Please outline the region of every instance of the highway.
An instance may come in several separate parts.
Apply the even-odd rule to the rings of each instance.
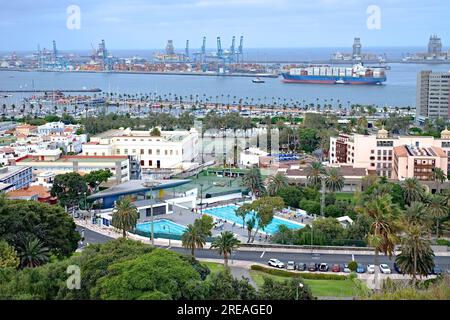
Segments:
[[[233,253],[230,260],[236,260],[256,262],[266,264],[269,259],[276,258],[286,263],[288,261],[294,261],[297,263],[305,263],[307,264],[311,262],[321,263],[323,262],[331,265],[336,263],[343,264],[347,263],[353,259],[359,263],[364,265],[373,264],[373,256],[367,255],[359,255],[341,254],[338,253],[334,254],[298,253],[277,252],[249,251],[239,250]],[[114,238],[106,236],[88,229],[85,229],[84,235],[85,237],[85,242],[90,244],[99,243],[104,243]],[[215,250],[205,249],[197,249],[195,253],[196,258],[213,259],[223,259]],[[450,269],[450,257],[436,257],[435,260],[436,265],[442,268],[443,270]],[[389,265],[394,273],[393,266],[394,261],[383,255],[379,255],[379,263],[385,263]],[[182,254],[188,254],[191,252],[183,248],[173,247],[169,249]],[[81,231],[82,227],[77,227],[77,230]]]

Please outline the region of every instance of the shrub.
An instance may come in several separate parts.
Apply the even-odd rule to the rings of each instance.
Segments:
[[[450,241],[445,239],[437,239],[436,242],[437,245],[448,246],[450,246]]]
[[[357,268],[357,264],[358,265],[356,261],[350,261],[348,264],[348,268],[353,272],[355,272]]]
[[[326,280],[346,280],[348,276],[336,274],[318,273],[304,273],[292,272],[284,270],[267,268],[259,265],[252,265],[250,270],[260,271],[271,275],[285,277],[297,277],[305,279]]]

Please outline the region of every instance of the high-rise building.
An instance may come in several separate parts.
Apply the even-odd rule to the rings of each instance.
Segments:
[[[168,40],[166,47],[166,54],[169,55],[173,55],[175,54],[174,43],[173,45],[173,40]]]
[[[428,54],[434,55],[439,54],[442,52],[442,45],[441,38],[440,38],[436,35],[432,35],[429,40],[428,47]]]
[[[437,73],[430,71],[423,71],[418,74],[417,81],[416,113],[416,119],[420,119],[421,117],[434,118],[442,117],[446,119],[450,119],[450,100],[449,96],[450,82],[450,72],[441,72]]]
[[[359,37],[355,37],[357,38],[354,38],[353,49],[353,57],[361,56],[362,48],[361,42]]]

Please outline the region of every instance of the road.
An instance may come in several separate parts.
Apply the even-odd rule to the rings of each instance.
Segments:
[[[322,254],[300,253],[270,252],[256,251],[246,251],[240,250],[232,254],[230,263],[234,260],[238,260],[256,262],[265,264],[270,258],[276,258],[286,263],[288,261],[294,261],[298,263],[302,262],[307,264],[311,262],[334,264],[345,264],[352,260],[352,255],[346,254]],[[106,236],[88,229],[85,229],[84,234],[85,238],[85,242],[92,244],[97,243],[103,243],[113,239],[113,238]],[[205,249],[196,249],[196,258],[223,259],[215,250]],[[440,266],[443,270],[450,269],[450,257],[436,257],[435,260],[436,265]],[[365,255],[354,255],[354,260],[364,265],[373,264],[373,256]],[[393,271],[393,260],[389,260],[386,256],[380,254],[379,263],[387,263]],[[184,249],[184,248],[172,247],[171,250],[183,254],[189,254],[189,250]],[[79,232],[83,227],[77,227]]]

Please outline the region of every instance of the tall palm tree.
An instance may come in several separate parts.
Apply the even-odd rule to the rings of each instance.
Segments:
[[[424,195],[424,189],[417,178],[408,178],[403,181],[402,186],[402,187],[404,191],[405,203],[409,205],[413,202],[416,201],[421,201]]]
[[[131,230],[135,228],[137,221],[139,217],[139,213],[137,209],[130,199],[132,198],[128,196],[116,202],[115,208],[113,211],[112,220],[111,222],[112,226],[122,231],[123,238],[126,238],[126,233]]]
[[[327,189],[333,192],[341,191],[343,189],[344,185],[344,178],[340,172],[339,168],[333,167],[328,170],[325,180],[325,184]]]
[[[307,178],[308,184],[317,187],[321,184],[322,179],[322,175],[326,175],[326,171],[322,163],[318,162],[313,162],[306,168]]]
[[[434,254],[429,241],[425,238],[426,234],[425,230],[418,224],[406,222],[400,248],[401,252],[396,258],[396,263],[398,264],[402,271],[413,276],[413,283],[416,283],[417,274],[427,276],[434,266]]]
[[[445,173],[441,168],[436,167],[432,169],[431,181],[435,181],[436,189],[436,193],[441,193],[441,186],[447,179],[447,177]]]
[[[248,214],[251,214],[253,211],[253,206],[250,204],[252,203],[245,203],[237,209],[235,213],[236,215],[237,216],[242,218],[243,220],[243,222],[242,226],[245,227],[245,220]]]
[[[223,255],[225,268],[228,268],[228,256],[232,254],[233,251],[239,247],[240,241],[235,237],[233,233],[229,231],[224,231],[226,232],[222,232],[219,236],[214,239],[211,245],[212,250],[213,249],[217,249],[219,255]]]
[[[440,237],[439,236],[439,220],[444,218],[448,216],[448,209],[447,202],[445,198],[445,197],[438,195],[430,195],[426,200],[426,205],[429,216],[433,219],[436,219],[436,238]]]
[[[369,217],[372,221],[369,233],[367,236],[368,243],[375,249],[374,261],[374,265],[378,267],[378,260],[380,252],[390,257],[394,254],[395,245],[398,240],[397,236],[398,226],[394,219],[400,212],[399,208],[394,204],[392,202],[390,195],[386,195],[374,198],[366,203],[363,209],[365,215]],[[379,270],[375,266],[374,283],[374,287],[377,288]]]
[[[273,196],[277,194],[279,190],[287,186],[288,184],[288,179],[283,173],[279,172],[269,177],[268,180],[267,190],[269,195]]]
[[[32,268],[45,264],[49,259],[50,254],[48,248],[44,247],[43,243],[39,239],[35,238],[31,238],[26,241],[19,249],[19,256],[22,266]]]
[[[247,173],[246,173],[242,179],[242,185],[250,189],[254,198],[260,195],[265,191],[261,174],[260,169],[256,167],[254,167]]]
[[[189,224],[186,229],[181,238],[183,247],[191,250],[191,254],[194,258],[195,256],[195,249],[198,248],[203,248],[203,247],[206,243],[206,236],[204,232],[197,226],[190,224]]]
[[[426,230],[429,230],[430,224],[430,218],[428,214],[428,209],[425,203],[417,201],[413,201],[409,206],[407,204],[406,209],[404,215],[404,220],[409,223],[418,224],[422,225]]]

